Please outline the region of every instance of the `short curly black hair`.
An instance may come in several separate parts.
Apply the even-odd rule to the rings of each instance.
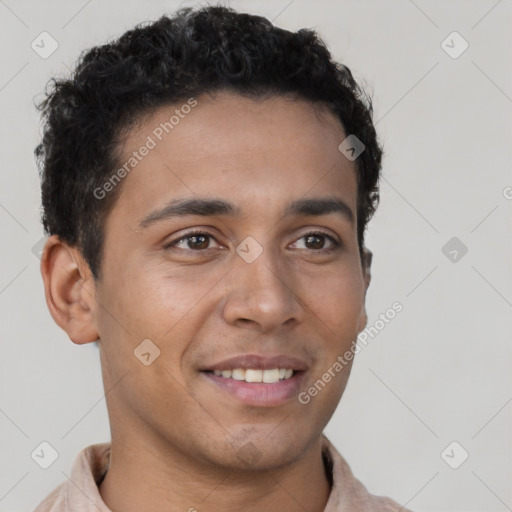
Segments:
[[[371,98],[355,80],[349,68],[333,60],[325,44],[312,29],[303,29],[293,32],[276,27],[264,17],[238,12],[231,8],[219,5],[196,8],[181,8],[172,17],[164,16],[153,22],[140,24],[113,41],[82,52],[69,78],[52,78],[47,85],[44,98],[36,106],[44,120],[42,141],[34,150],[41,178],[42,196],[42,222],[46,235],[55,234],[69,245],[78,247],[96,279],[100,279],[105,220],[120,192],[120,186],[101,201],[95,197],[94,190],[102,186],[118,165],[121,135],[142,117],[160,107],[206,93],[227,90],[249,97],[293,96],[327,107],[339,120],[346,134],[353,134],[364,144],[365,150],[356,160],[358,189],[357,204],[357,226],[360,255],[363,256],[365,228],[378,206],[382,152],[372,120],[373,111]]]

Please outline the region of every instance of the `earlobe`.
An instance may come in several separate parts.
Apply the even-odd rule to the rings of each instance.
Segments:
[[[68,335],[74,343],[83,344],[99,339],[95,321],[95,288],[93,276],[78,250],[61,241],[57,235],[51,235],[46,243],[42,255],[40,268],[44,284],[46,301],[50,312],[54,320]]]

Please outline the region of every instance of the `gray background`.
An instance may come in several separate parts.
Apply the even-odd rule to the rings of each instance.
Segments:
[[[370,326],[397,300],[404,308],[358,355],[347,390],[326,432],[349,462],[355,475],[374,493],[388,495],[415,511],[512,511],[512,315],[512,212],[511,129],[512,82],[512,0],[446,1],[407,0],[365,1],[231,1],[229,5],[268,17],[285,28],[316,27],[338,60],[345,62],[374,96],[375,122],[385,149],[381,204],[368,232],[368,245],[374,252],[373,279],[367,299]],[[0,330],[2,354],[0,365],[0,511],[29,511],[70,474],[73,457],[86,445],[110,440],[97,348],[92,344],[76,347],[53,322],[45,305],[38,261],[32,250],[43,235],[39,220],[39,183],[32,151],[39,138],[39,121],[32,103],[52,75],[66,72],[81,50],[117,36],[136,23],[153,19],[191,1],[26,1],[0,0],[1,77],[0,82],[1,129],[0,218],[2,245],[0,268]],[[60,454],[54,465],[43,471],[29,456],[42,441],[48,441]],[[48,31],[60,46],[48,59],[42,59],[30,46],[42,31]],[[470,457],[457,469],[452,469],[440,455],[453,440],[459,444],[449,453],[452,465],[466,449]],[[459,246],[456,260],[443,247],[454,236],[469,249],[462,258]],[[456,59],[444,51],[459,52],[462,40],[446,37],[456,30],[470,46]]]

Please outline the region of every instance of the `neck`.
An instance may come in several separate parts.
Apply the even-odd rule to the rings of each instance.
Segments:
[[[289,512],[323,512],[331,491],[321,451],[321,438],[313,443],[301,458],[286,466],[255,471],[215,467],[212,463],[206,468],[205,463],[192,459],[175,447],[167,445],[165,450],[126,438],[117,439],[113,434],[108,472],[99,487],[99,491],[105,504],[112,510],[158,512],[193,512],[197,510],[204,512],[222,511],[227,512],[274,510],[285,510]]]

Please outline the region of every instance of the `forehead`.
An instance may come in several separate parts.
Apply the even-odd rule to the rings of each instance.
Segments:
[[[283,202],[322,195],[339,196],[354,210],[356,205],[356,185],[355,164],[341,154],[338,147],[346,136],[340,123],[330,111],[306,101],[280,97],[257,100],[222,91],[214,96],[204,95],[182,103],[164,106],[147,116],[129,133],[121,147],[119,165],[128,164],[129,171],[123,180],[122,189],[114,210],[135,222],[145,216],[152,210],[176,198],[204,197],[227,198],[243,215],[281,213]]]

